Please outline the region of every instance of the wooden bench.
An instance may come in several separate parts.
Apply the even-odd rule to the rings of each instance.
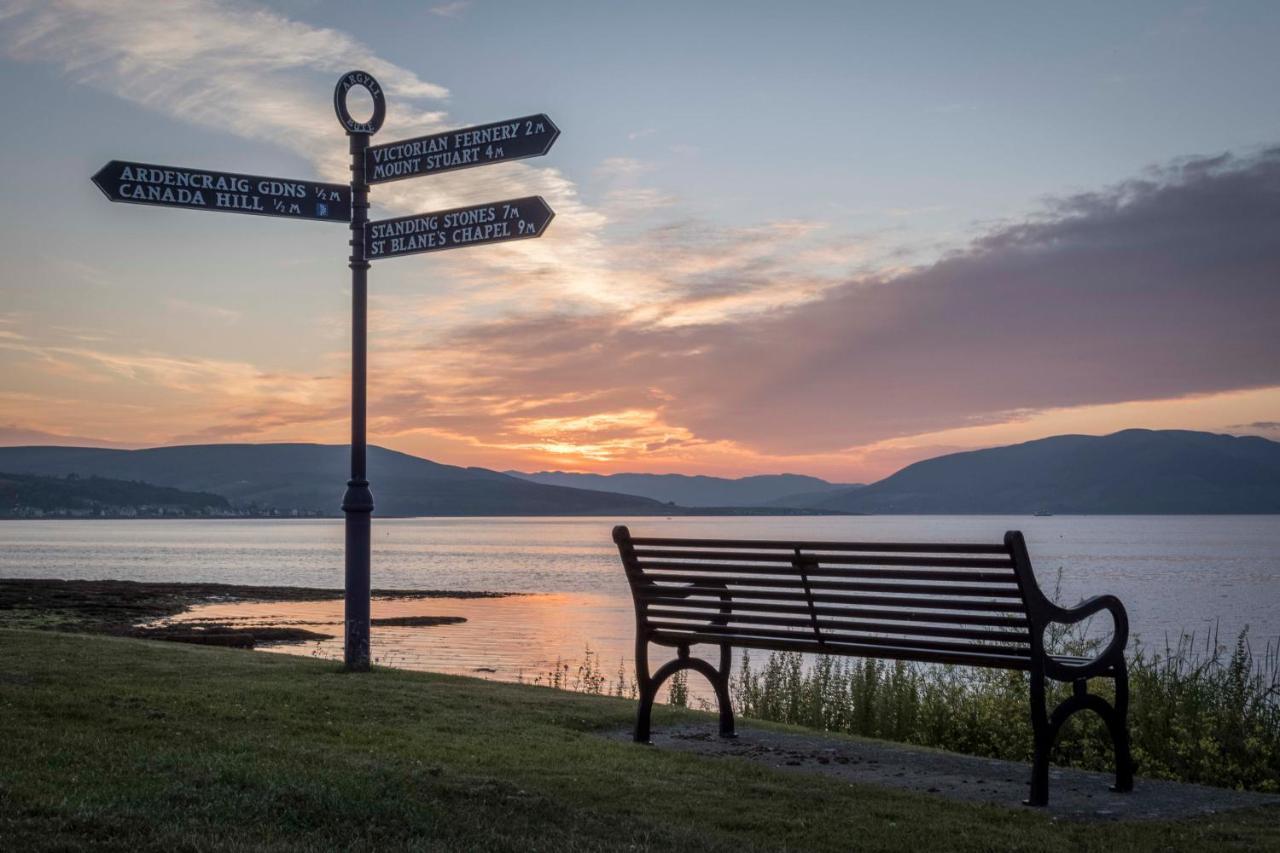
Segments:
[[[733,647],[999,668],[1029,672],[1034,753],[1029,805],[1047,805],[1049,753],[1061,726],[1075,712],[1090,708],[1107,723],[1114,747],[1117,792],[1133,789],[1127,727],[1128,682],[1124,651],[1128,636],[1128,618],[1122,603],[1112,595],[1097,596],[1067,610],[1049,601],[1037,584],[1021,532],[1009,531],[1001,544],[869,543],[651,538],[633,538],[625,525],[613,531],[632,594],[636,613],[636,660],[639,706],[633,738],[648,743],[651,711],[657,690],[666,679],[683,668],[699,672],[711,682],[718,700],[720,735],[734,737],[734,720],[728,692]],[[1076,623],[1106,609],[1114,621],[1113,639],[1095,659],[1048,655],[1043,638],[1050,623]],[[1073,684],[1073,694],[1050,713],[1046,704],[1046,678]],[[648,644],[675,647],[678,657],[649,674]],[[1087,691],[1087,680],[1096,676],[1114,679],[1115,704]],[[701,644],[719,645],[719,666],[690,655],[690,647]]]

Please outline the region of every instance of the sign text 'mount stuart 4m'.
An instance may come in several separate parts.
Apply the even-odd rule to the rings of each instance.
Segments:
[[[540,195],[372,222],[366,225],[366,256],[368,260],[489,243],[537,237],[555,215]]]
[[[366,175],[368,183],[373,184],[504,161],[545,155],[561,132],[545,113],[515,119],[451,131],[369,147],[366,152]]]
[[[93,181],[111,201],[348,223],[351,217],[350,190],[348,185],[322,183],[112,160],[93,176]]]

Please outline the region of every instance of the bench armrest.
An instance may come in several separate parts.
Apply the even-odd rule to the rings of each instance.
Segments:
[[[1043,643],[1043,632],[1049,622],[1064,624],[1075,624],[1104,610],[1109,611],[1114,623],[1112,640],[1094,659],[1081,664],[1065,664],[1046,656],[1045,668],[1048,675],[1060,680],[1072,680],[1095,676],[1118,662],[1123,662],[1123,653],[1128,641],[1129,627],[1127,612],[1123,604],[1116,596],[1107,594],[1090,598],[1071,608],[1064,608],[1052,603],[1048,603],[1047,614],[1048,622],[1040,626],[1041,638]]]

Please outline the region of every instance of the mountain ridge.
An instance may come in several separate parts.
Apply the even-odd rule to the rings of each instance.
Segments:
[[[517,476],[484,468],[453,466],[375,446],[369,448],[369,469],[379,516],[754,514],[833,513],[876,514],[1229,514],[1280,513],[1280,443],[1256,436],[1235,436],[1185,430],[1129,429],[1103,436],[1061,435],[1000,447],[952,453],[915,463],[869,486],[843,486],[805,475],[759,475],[735,479],[680,474],[604,475],[545,472]],[[100,476],[221,495],[240,505],[250,503],[337,515],[349,457],[347,445],[277,443],[176,446],[136,450],[38,445],[0,448],[0,470],[16,474]],[[817,483],[821,488],[773,498],[776,492]],[[672,505],[672,489],[694,495]],[[591,484],[594,488],[560,485],[564,482]],[[623,491],[643,487],[648,496]],[[539,475],[556,482],[536,482]]]
[[[348,472],[349,446],[306,443],[187,445],[139,449],[26,446],[0,448],[0,471],[61,477],[70,474],[137,480],[161,486],[219,494],[238,504],[249,503],[337,514]],[[670,508],[644,498],[531,483],[487,469],[453,466],[372,445],[366,456],[379,516],[453,515],[638,514],[670,513]]]
[[[848,512],[883,514],[1027,514],[1037,512],[1067,514],[1280,514],[1280,443],[1256,436],[1235,436],[1196,431],[1128,429],[1102,436],[1076,435],[1053,436],[1013,445],[955,453],[917,462],[867,487],[825,495],[809,506]]]
[[[816,477],[788,473],[752,475],[739,478],[728,478],[705,475],[633,473],[604,474],[557,471],[524,472],[506,471],[508,475],[548,485],[559,485],[592,490],[610,491],[646,497],[665,503],[694,508],[729,507],[794,507],[795,503],[779,503],[800,494],[811,495],[842,488],[851,488],[854,484],[837,484]]]

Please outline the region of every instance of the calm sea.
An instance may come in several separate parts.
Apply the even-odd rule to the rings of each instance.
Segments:
[[[375,657],[394,665],[507,679],[544,677],[560,660],[574,671],[590,645],[612,678],[622,660],[630,661],[634,624],[628,592],[610,535],[613,518],[426,518],[375,520],[373,580],[375,587],[523,592],[531,595],[495,600],[443,600],[374,602],[374,616],[435,614],[466,616],[467,623],[442,627],[374,629]],[[1023,530],[1042,586],[1051,591],[1060,580],[1059,602],[1069,605],[1089,595],[1112,592],[1127,604],[1133,631],[1149,643],[1162,644],[1167,633],[1214,631],[1226,642],[1247,625],[1256,647],[1280,637],[1280,516],[863,517],[623,518],[635,535],[997,542],[1008,529]],[[0,577],[115,579],[341,587],[343,526],[340,520],[72,521],[0,521]],[[197,617],[286,621],[326,626],[340,634],[341,601],[288,605],[210,605],[195,612]],[[338,641],[281,649],[295,653],[341,656]]]

